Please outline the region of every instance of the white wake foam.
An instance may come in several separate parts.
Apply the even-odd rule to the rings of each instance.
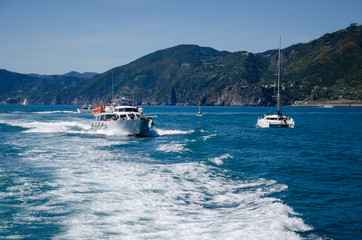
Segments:
[[[39,112],[34,112],[32,113],[39,114],[47,114],[62,113],[79,113],[76,111],[37,111]]]
[[[90,124],[86,124],[84,123],[71,121],[59,122],[43,122],[35,121],[31,122],[11,121],[2,121],[2,123],[5,123],[12,126],[16,126],[24,128],[28,128],[28,130],[23,131],[26,132],[48,133],[66,132],[71,133],[77,132],[86,131],[87,131],[91,129],[91,128]]]
[[[73,136],[51,144],[28,143],[29,150],[20,157],[30,165],[33,173],[47,174],[46,180],[22,176],[14,176],[14,185],[8,188],[6,193],[0,192],[0,197],[10,196],[21,203],[13,217],[12,222],[5,223],[7,227],[11,225],[17,226],[22,225],[51,223],[62,228],[53,239],[201,239],[300,239],[299,233],[311,229],[293,209],[270,195],[286,190],[287,186],[271,180],[261,179],[246,179],[236,180],[228,177],[228,172],[203,163],[154,164],[150,157],[132,152],[126,148],[118,147],[124,142],[108,138],[101,141],[97,138],[88,138],[85,143],[83,137]],[[227,153],[209,161],[224,160],[233,157]],[[175,151],[185,151],[185,146],[174,141]],[[171,145],[164,144],[164,151],[171,150]],[[107,147],[114,145],[118,146],[114,149]]]
[[[193,130],[184,131],[180,130],[165,130],[157,128],[152,129],[160,136],[169,135],[177,135],[193,133],[195,131]]]
[[[217,134],[211,134],[213,135],[204,136],[202,137],[204,141],[205,141],[210,138],[217,136]]]
[[[169,152],[173,152],[180,153],[186,151],[190,151],[189,149],[185,148],[186,144],[183,144],[172,142],[168,144],[160,144],[158,148],[156,150],[160,151]]]
[[[139,164],[116,164],[111,162],[103,163],[103,168],[93,168],[92,178],[84,176],[72,177],[62,183],[71,189],[62,188],[54,194],[61,197],[56,201],[76,203],[70,209],[79,210],[64,221],[68,231],[59,238],[85,238],[89,237],[102,238],[106,237],[105,232],[111,232],[116,236],[139,239],[149,238],[166,239],[200,239],[200,235],[205,239],[299,239],[297,232],[310,230],[292,209],[284,204],[278,199],[267,197],[271,193],[282,191],[286,187],[275,182],[262,179],[255,182],[233,181],[211,174],[209,168],[198,164],[182,164],[170,166]]]
[[[229,154],[225,154],[219,157],[209,158],[208,160],[216,164],[217,165],[221,165],[225,162],[222,161],[229,158],[234,158]]]
[[[91,131],[90,131],[86,133],[93,134],[99,134],[109,136],[128,136],[129,134],[130,133],[121,129],[111,129],[107,128],[103,129],[93,129],[92,127]]]

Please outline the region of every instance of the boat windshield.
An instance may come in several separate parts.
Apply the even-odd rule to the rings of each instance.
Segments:
[[[114,114],[101,114],[103,115],[99,115],[95,116],[95,120],[98,121],[108,121],[114,119],[115,119],[116,115]]]
[[[138,112],[138,109],[136,108],[117,108],[117,110],[115,111],[120,112]]]
[[[123,106],[121,105],[126,106],[124,105],[134,106],[135,104],[135,100],[133,99],[119,98],[121,99],[113,99],[112,102],[113,105],[119,105]]]
[[[285,117],[266,117],[267,120],[287,120],[287,118]]]

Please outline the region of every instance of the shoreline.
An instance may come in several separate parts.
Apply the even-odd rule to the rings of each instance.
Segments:
[[[294,107],[322,107],[326,108],[337,107],[362,107],[362,101],[356,100],[349,100],[341,99],[341,100],[321,101],[295,101],[295,103],[289,106]]]
[[[319,107],[323,108],[342,107],[362,107],[362,100],[352,100],[340,99],[340,100],[318,101],[307,101],[309,100],[301,101],[296,101],[292,104],[288,105],[283,105],[286,107]],[[206,106],[225,107],[268,107],[270,106],[266,106],[236,105],[221,105],[223,106],[217,105],[200,105],[204,107]],[[183,106],[196,107],[199,105],[189,105],[185,104],[177,105],[166,105],[140,104],[143,106]],[[28,104],[31,105],[67,105],[80,106],[83,104],[53,104],[35,103],[33,104]],[[0,102],[0,105],[23,105],[20,103],[10,103]]]

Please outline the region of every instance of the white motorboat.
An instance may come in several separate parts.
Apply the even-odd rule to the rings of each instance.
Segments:
[[[77,108],[78,113],[92,113],[92,110],[95,109],[95,106],[90,104],[86,105],[88,104],[83,105],[81,108]]]
[[[102,105],[92,111],[95,118],[91,125],[95,129],[105,129],[117,132],[121,132],[127,135],[132,135],[141,136],[148,132],[154,124],[152,117],[145,117],[143,113],[143,108],[138,107],[133,104],[135,100],[129,99],[118,99],[112,100],[112,104]]]
[[[275,127],[279,127],[294,128],[295,124],[294,120],[288,116],[283,115],[281,111],[280,90],[280,59],[281,59],[280,55],[281,41],[281,37],[279,43],[278,65],[278,85],[277,100],[277,104],[278,110],[277,108],[277,113],[266,114],[263,118],[258,118],[257,122],[257,126],[263,128]]]

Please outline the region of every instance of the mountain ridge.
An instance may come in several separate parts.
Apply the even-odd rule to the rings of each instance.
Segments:
[[[278,50],[273,49],[260,53],[252,53],[245,51],[234,52],[218,51],[213,48],[187,44],[177,46],[156,51],[129,63],[112,69],[87,79],[79,79],[65,82],[52,90],[45,91],[41,87],[39,92],[28,97],[32,103],[49,104],[75,104],[109,102],[112,97],[112,81],[115,96],[135,96],[139,104],[150,105],[194,105],[237,106],[268,106],[275,105],[275,76]],[[361,100],[362,90],[362,69],[358,66],[362,66],[362,26],[351,26],[333,33],[329,33],[307,43],[298,43],[282,49],[282,85],[283,105],[289,105],[296,101],[308,100],[313,101],[321,100],[325,101],[342,99]],[[13,92],[14,98],[20,100],[25,93]],[[0,101],[4,101],[4,97],[0,93]]]

